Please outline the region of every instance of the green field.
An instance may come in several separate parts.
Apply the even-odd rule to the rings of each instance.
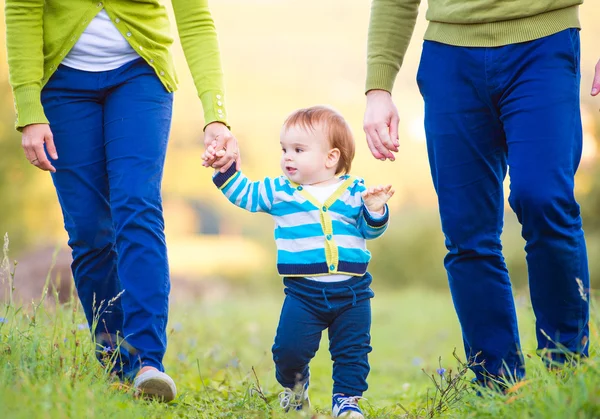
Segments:
[[[172,303],[169,332],[169,346],[165,362],[167,370],[177,382],[180,396],[170,406],[134,399],[132,390],[119,388],[92,357],[90,335],[83,324],[83,315],[76,304],[68,304],[56,309],[31,306],[19,309],[8,305],[1,306],[0,339],[0,418],[264,418],[295,417],[281,414],[277,401],[278,385],[275,381],[270,351],[282,298],[276,292],[259,295],[230,295],[203,301],[176,301]],[[376,296],[373,302],[373,319],[370,388],[362,405],[368,418],[464,417],[549,418],[600,418],[600,370],[596,321],[592,328],[592,356],[584,364],[558,372],[545,371],[536,355],[531,310],[527,295],[516,295],[524,350],[527,356],[528,380],[505,396],[490,393],[478,398],[465,384],[471,373],[457,384],[459,401],[450,404],[448,410],[438,414],[432,407],[436,387],[426,373],[440,379],[436,372],[440,365],[456,374],[458,365],[452,354],[455,346],[460,357],[464,357],[459,328],[448,293],[422,290],[389,291],[375,288]],[[326,417],[330,410],[331,370],[327,342],[323,339],[320,351],[312,363],[310,393],[316,417]],[[253,391],[259,384],[264,397]]]

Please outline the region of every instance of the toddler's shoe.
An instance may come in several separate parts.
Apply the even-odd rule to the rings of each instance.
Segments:
[[[364,419],[362,412],[358,404],[358,400],[363,397],[357,396],[347,396],[338,393],[333,395],[332,400],[332,415],[334,418],[355,419]]]
[[[309,384],[308,380],[303,384],[298,384],[295,389],[285,388],[279,395],[279,399],[280,405],[286,413],[292,410],[300,411],[306,409],[310,409],[310,402],[308,392],[308,388]]]

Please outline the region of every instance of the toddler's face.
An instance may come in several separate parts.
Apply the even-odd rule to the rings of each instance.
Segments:
[[[283,172],[290,180],[299,184],[312,184],[324,181],[331,177],[331,169],[327,169],[326,164],[327,157],[330,150],[329,142],[321,127],[316,127],[314,130],[310,131],[298,126],[292,126],[282,130],[280,143],[282,148],[281,167]]]

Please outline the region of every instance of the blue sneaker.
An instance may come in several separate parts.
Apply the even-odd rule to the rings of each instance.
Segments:
[[[362,412],[358,404],[358,400],[363,397],[357,396],[347,396],[338,393],[333,395],[332,400],[332,417],[336,418],[355,419],[364,419]]]
[[[279,399],[280,405],[286,413],[292,410],[300,411],[306,409],[310,409],[310,402],[308,392],[308,388],[309,384],[308,380],[303,384],[298,384],[295,389],[285,388],[279,395]]]

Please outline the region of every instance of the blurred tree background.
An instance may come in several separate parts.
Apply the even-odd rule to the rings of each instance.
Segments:
[[[296,108],[322,103],[332,105],[346,116],[356,136],[357,147],[354,174],[365,178],[368,184],[393,183],[397,191],[391,203],[393,213],[391,227],[384,237],[369,244],[374,257],[371,267],[378,287],[419,286],[446,289],[446,277],[443,265],[444,247],[434,193],[429,174],[423,132],[423,106],[415,82],[422,36],[426,25],[424,15],[425,4],[394,93],[401,117],[401,150],[396,163],[380,163],[370,156],[362,133],[363,91],[369,4],[361,0],[304,1],[222,0],[211,2],[221,47],[227,91],[227,102],[232,130],[240,142],[245,173],[252,178],[279,175],[279,128],[286,115]],[[178,42],[173,49],[182,85],[176,95],[174,118],[163,187],[170,263],[174,278],[197,283],[223,282],[256,288],[280,287],[275,267],[272,222],[267,216],[246,213],[230,205],[212,185],[210,173],[200,166],[202,131],[202,111]],[[0,67],[0,233],[9,232],[12,254],[17,259],[24,258],[41,246],[65,246],[67,240],[50,176],[31,167],[22,154],[19,134],[13,129],[14,113],[5,60],[1,59]],[[577,195],[582,206],[594,287],[600,286],[600,272],[595,256],[600,250],[600,171],[597,151],[600,134],[600,99],[588,98],[594,64],[600,58],[596,43],[600,36],[600,6],[590,1],[582,7],[582,104],[585,120],[585,153],[577,180]],[[526,287],[527,277],[522,238],[516,218],[507,205],[503,240],[506,259],[516,287]],[[0,25],[0,53],[5,57],[4,17]]]

